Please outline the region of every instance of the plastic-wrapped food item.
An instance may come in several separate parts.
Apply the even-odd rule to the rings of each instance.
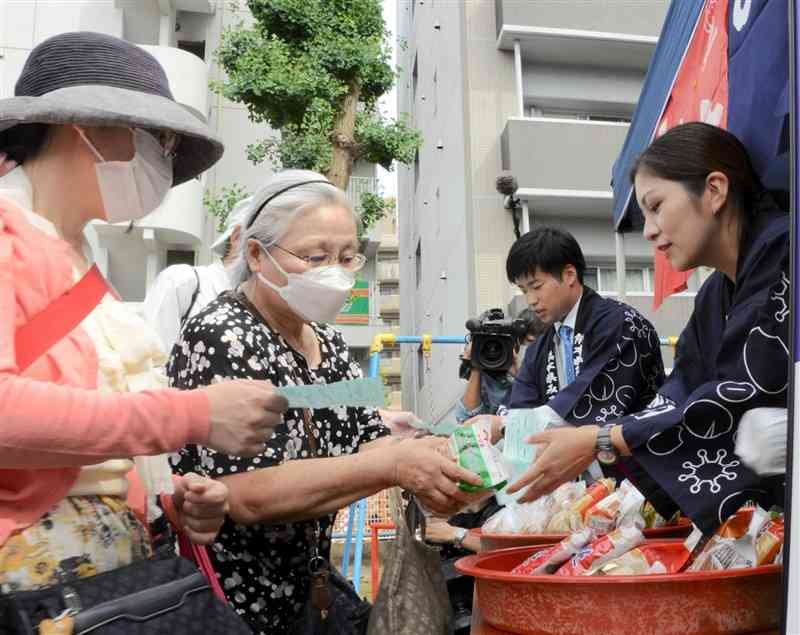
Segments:
[[[750,526],[756,507],[748,505],[740,509],[733,515],[726,520],[717,530],[716,535],[722,538],[729,538],[736,539],[742,537],[747,531]],[[761,510],[762,513],[767,513]]]
[[[582,529],[584,525],[579,514],[571,511],[571,506],[586,494],[587,488],[585,481],[571,481],[563,484],[551,494],[554,502],[553,513],[545,529],[546,533],[563,534]]]
[[[708,542],[702,551],[689,568],[690,571],[725,570],[755,567],[758,561],[756,544],[758,536],[764,526],[770,519],[768,513],[759,507],[742,509],[729,519]]]
[[[583,528],[584,524],[579,513],[570,509],[562,509],[554,514],[550,520],[546,528],[546,533],[557,534],[569,533]]]
[[[589,487],[584,495],[572,504],[571,511],[576,512],[580,515],[581,520],[585,521],[587,513],[591,507],[608,496],[615,491],[616,483],[615,479],[600,479]]]
[[[662,527],[666,525],[667,521],[658,513],[650,502],[646,501],[641,510],[641,514],[645,522],[645,528],[650,529]]]
[[[650,546],[646,544],[633,549],[603,566],[598,573],[602,575],[644,575],[674,573],[680,572],[689,559],[689,551],[680,543]]]
[[[559,510],[568,508],[571,504],[579,499],[586,493],[587,487],[585,481],[572,481],[563,484],[551,494],[553,498],[555,508]]]
[[[559,576],[572,576],[591,575],[601,569],[605,564],[644,543],[644,535],[637,527],[623,527],[596,539],[576,554],[555,573]]]
[[[770,519],[764,524],[759,533],[756,540],[756,546],[757,566],[775,563],[778,554],[782,552],[784,541],[784,518],[780,517]]]
[[[552,574],[564,563],[586,546],[593,537],[593,533],[590,529],[586,529],[573,533],[558,544],[536,552],[511,571],[512,574],[521,575],[537,575]]]
[[[586,489],[585,483],[582,488],[572,488],[564,491],[561,498],[563,502],[550,521],[547,527],[547,533],[567,533],[582,529],[585,525],[584,518],[588,509],[614,491],[616,484],[615,479],[601,479]],[[583,493],[571,501],[569,499],[575,494],[577,489],[583,489]],[[553,496],[559,493],[559,489]]]
[[[644,529],[644,521],[640,513],[642,507],[644,503],[644,496],[626,479],[618,489],[596,503],[586,513],[585,522],[586,526],[592,528],[597,535],[605,534],[618,527],[627,526],[636,526],[640,529]]]
[[[551,496],[544,496],[530,503],[518,504],[514,503],[506,506],[488,519],[481,529],[485,533],[543,533],[552,513],[553,501]]]
[[[450,450],[460,466],[480,476],[483,482],[483,487],[478,487],[462,482],[458,484],[461,491],[476,492],[492,489],[500,489],[505,486],[508,478],[508,473],[504,464],[501,452],[491,444],[491,418],[482,418],[470,426],[465,426],[457,429],[450,437]]]

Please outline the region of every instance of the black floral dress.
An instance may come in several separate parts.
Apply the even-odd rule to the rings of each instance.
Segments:
[[[277,386],[314,382],[328,383],[360,377],[362,373],[357,363],[351,361],[348,348],[340,334],[331,327],[311,323],[320,343],[322,362],[317,369],[309,369],[304,358],[265,323],[245,297],[236,292],[226,292],[188,322],[172,352],[168,372],[172,386],[188,389],[236,378],[269,380]],[[237,524],[227,518],[210,552],[216,570],[229,601],[256,633],[267,635],[289,632],[307,600],[309,580],[307,566],[315,528],[314,520],[274,525],[259,524],[247,526]],[[254,458],[227,456],[201,446],[188,446],[172,458],[174,468],[179,474],[193,471],[216,477],[279,465],[290,460],[347,455],[357,452],[360,445],[389,434],[376,411],[366,408],[315,409],[311,423],[317,449],[315,454],[305,433],[302,410],[289,410],[262,454]],[[321,555],[329,558],[331,534],[335,513],[319,518]]]

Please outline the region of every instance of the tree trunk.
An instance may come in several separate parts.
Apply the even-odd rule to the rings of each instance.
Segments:
[[[345,98],[340,112],[336,119],[332,133],[333,155],[331,166],[326,175],[331,182],[343,190],[347,189],[353,166],[354,158],[355,141],[354,137],[356,116],[360,93],[358,84],[353,84]]]

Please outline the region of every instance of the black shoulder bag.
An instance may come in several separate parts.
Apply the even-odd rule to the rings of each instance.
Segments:
[[[359,596],[350,582],[345,578],[319,553],[320,529],[319,522],[315,521],[314,537],[308,564],[310,579],[309,597],[301,617],[295,624],[294,635],[365,635],[372,606]],[[305,431],[314,454],[317,454],[317,441],[311,429],[311,412],[306,409],[303,413]]]
[[[175,555],[172,534],[168,527],[166,517],[158,520],[164,533],[154,558],[135,562],[115,570],[90,577],[71,580],[39,590],[0,595],[0,635],[33,635],[48,633],[119,635],[134,633],[141,635],[187,635],[201,632],[205,635],[249,635],[251,631],[234,610],[215,595],[206,576],[191,562]]]

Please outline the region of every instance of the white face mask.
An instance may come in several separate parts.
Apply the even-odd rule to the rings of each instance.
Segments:
[[[98,183],[106,215],[106,220],[110,223],[126,222],[142,218],[157,208],[163,201],[173,182],[173,168],[171,158],[166,157],[163,148],[156,138],[143,130],[133,129],[135,155],[131,161],[106,161],[79,127],[79,133],[100,162],[95,165]]]
[[[328,323],[333,322],[348,299],[355,282],[354,274],[339,265],[332,265],[315,268],[303,273],[287,273],[262,245],[262,250],[272,261],[275,266],[287,279],[287,284],[281,287],[274,284],[258,272],[258,278],[262,283],[276,292],[298,316],[307,321]]]

